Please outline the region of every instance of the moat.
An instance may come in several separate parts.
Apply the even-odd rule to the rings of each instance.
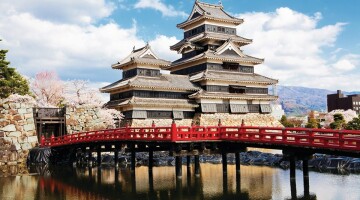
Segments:
[[[184,174],[181,179],[176,178],[174,168],[170,166],[153,167],[153,174],[149,174],[147,166],[136,167],[135,177],[131,172],[129,168],[124,166],[117,169],[104,165],[100,168],[95,167],[91,168],[86,167],[82,168],[62,167],[52,168],[36,166],[28,168],[28,175],[0,177],[0,199],[125,199],[324,199],[329,200],[334,199],[360,199],[360,174],[323,173],[310,171],[310,177],[309,186],[303,185],[302,170],[296,170],[296,186],[290,182],[289,171],[278,168],[241,165],[241,175],[236,174],[235,165],[229,165],[227,174],[224,179],[221,164],[202,163],[200,176],[195,177],[193,165],[188,172],[186,165],[182,165]]]

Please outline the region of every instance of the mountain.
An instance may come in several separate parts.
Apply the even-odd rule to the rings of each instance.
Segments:
[[[287,115],[305,115],[308,111],[312,110],[321,111],[327,111],[327,95],[336,93],[336,91],[327,90],[325,89],[311,88],[295,86],[278,86],[277,88],[279,99],[279,103],[281,104]],[[360,92],[342,92],[346,95],[353,94],[359,94]]]

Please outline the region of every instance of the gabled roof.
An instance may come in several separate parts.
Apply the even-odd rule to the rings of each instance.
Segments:
[[[196,87],[193,83],[191,83],[188,76],[186,75],[163,74],[159,77],[136,76],[128,79],[118,81],[102,88],[100,90],[101,92],[108,93],[117,90],[127,88],[137,88],[152,89],[175,90],[197,91],[201,88]]]
[[[260,64],[264,62],[264,59],[261,59],[250,56],[244,54],[241,56],[237,54],[232,54],[228,53],[222,54],[218,54],[217,51],[209,50],[206,51],[190,58],[181,58],[173,62],[170,67],[163,68],[166,69],[170,69],[173,67],[181,65],[186,63],[190,63],[196,61],[206,58],[207,59],[220,60],[218,61],[228,62],[243,63],[256,64]]]
[[[188,38],[182,40],[175,44],[170,47],[171,50],[175,50],[178,51],[185,43],[190,42],[194,43],[196,42],[200,42],[207,39],[211,39],[223,41],[228,41],[226,40],[231,39],[235,44],[236,42],[239,46],[243,46],[247,44],[249,44],[253,41],[250,39],[244,38],[240,36],[236,35],[223,34],[223,33],[204,32]]]
[[[131,97],[131,98],[126,99],[122,99],[113,101],[109,101],[105,106],[109,108],[121,107],[129,105],[143,106],[150,107],[148,106],[155,107],[163,107],[165,106],[171,108],[194,108],[198,107],[198,105],[194,100],[186,99],[172,99],[152,98]]]
[[[190,49],[190,51],[195,50],[199,50],[204,48],[202,47],[197,45],[191,42],[187,42],[189,41],[186,42],[182,45],[178,51],[179,54],[185,52],[183,51],[188,51],[186,50]]]
[[[157,65],[161,67],[162,67],[170,65],[170,62],[165,60],[159,59],[152,50],[149,44],[145,44],[147,45],[143,47],[138,49],[133,49],[133,51],[126,57],[112,66],[113,69],[121,69],[125,66],[129,65],[133,63],[147,64],[152,65]]]
[[[204,90],[201,90],[191,95],[189,95],[189,98],[194,99],[204,98],[211,99],[228,99],[247,100],[275,100],[279,98],[276,96],[271,95],[267,95],[245,94],[229,93],[221,92],[208,92]]]
[[[201,72],[190,77],[190,81],[195,82],[197,82],[203,80],[207,80],[222,81],[240,83],[255,83],[267,85],[277,84],[278,80],[266,77],[258,74],[252,73],[231,72],[223,71],[207,70],[202,72]]]
[[[200,20],[201,19],[211,19],[219,21],[228,22],[237,25],[241,24],[244,21],[241,19],[239,19],[232,16],[225,12],[222,5],[210,4],[202,2],[196,0],[194,5],[192,11],[187,20],[177,25],[178,28],[182,28],[192,23]]]

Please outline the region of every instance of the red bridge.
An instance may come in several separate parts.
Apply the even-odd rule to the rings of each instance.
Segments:
[[[109,152],[111,151],[115,153],[115,163],[118,163],[118,153],[121,148],[126,148],[127,152],[131,152],[131,169],[135,172],[136,152],[149,152],[149,160],[153,160],[153,151],[169,151],[176,159],[176,173],[178,177],[182,176],[181,168],[182,160],[181,156],[187,156],[187,162],[189,167],[190,160],[190,156],[195,156],[195,174],[200,174],[199,169],[199,155],[205,153],[222,153],[223,169],[225,174],[227,170],[227,153],[235,153],[236,163],[236,169],[240,171],[240,152],[245,151],[247,147],[256,147],[283,150],[284,158],[290,159],[290,173],[291,177],[295,177],[295,160],[303,160],[304,176],[308,176],[307,167],[308,159],[315,153],[323,153],[333,155],[360,157],[360,131],[323,129],[293,128],[259,127],[243,126],[223,126],[220,124],[217,126],[178,126],[174,123],[168,127],[127,127],[97,131],[83,132],[59,137],[41,138],[41,147],[51,147],[53,160],[56,162],[63,161],[65,157],[72,157],[67,162],[72,162],[76,153],[80,151],[87,152],[91,157],[93,152],[97,152],[97,163],[101,163],[101,152]],[[153,164],[149,162],[149,169],[151,169]]]
[[[238,126],[178,126],[174,123],[169,127],[125,127],[121,128],[96,131],[82,132],[58,137],[44,138],[41,139],[41,146],[58,147],[63,147],[78,144],[86,144],[104,142],[128,141],[149,142],[171,142],[176,143],[199,142],[226,142],[249,143],[254,143],[267,146],[276,145],[282,145],[292,147],[317,148],[343,152],[360,153],[360,131],[346,130],[320,129],[296,128],[264,127]]]

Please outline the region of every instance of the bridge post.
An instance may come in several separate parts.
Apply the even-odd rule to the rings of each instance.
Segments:
[[[174,118],[171,125],[171,141],[174,142],[176,141],[177,137],[177,129],[176,124]]]
[[[195,167],[195,176],[200,176],[200,164],[199,155],[195,155],[194,157]]]
[[[97,151],[97,165],[100,166],[101,166],[101,146],[98,146]]]
[[[222,161],[223,173],[226,174],[227,174],[227,155],[224,151],[222,154]]]
[[[310,196],[309,185],[309,176],[308,163],[308,159],[306,158],[304,159],[303,160],[303,174],[304,190],[304,195],[305,197],[309,197]]]
[[[176,172],[176,176],[177,178],[181,178],[182,176],[182,157],[180,156],[175,156],[175,162]]]
[[[191,161],[191,156],[188,155],[187,158],[187,169],[189,170],[190,169]]]
[[[131,155],[131,172],[134,173],[135,173],[136,159],[135,145],[133,144],[130,145]]]
[[[119,147],[118,145],[115,145],[114,155],[114,159],[115,167],[119,166],[118,165],[118,162],[119,158],[118,160],[119,154],[119,149],[118,151]]]
[[[90,168],[92,165],[92,153],[91,148],[89,148],[88,155],[88,164]]]
[[[235,156],[236,168],[236,172],[237,174],[240,173],[240,152],[235,152]]]
[[[290,158],[290,179],[291,179],[295,180],[296,178],[296,167],[295,158],[296,157],[292,156]]]
[[[148,164],[148,168],[149,172],[153,170],[153,152],[151,149],[149,152]]]

